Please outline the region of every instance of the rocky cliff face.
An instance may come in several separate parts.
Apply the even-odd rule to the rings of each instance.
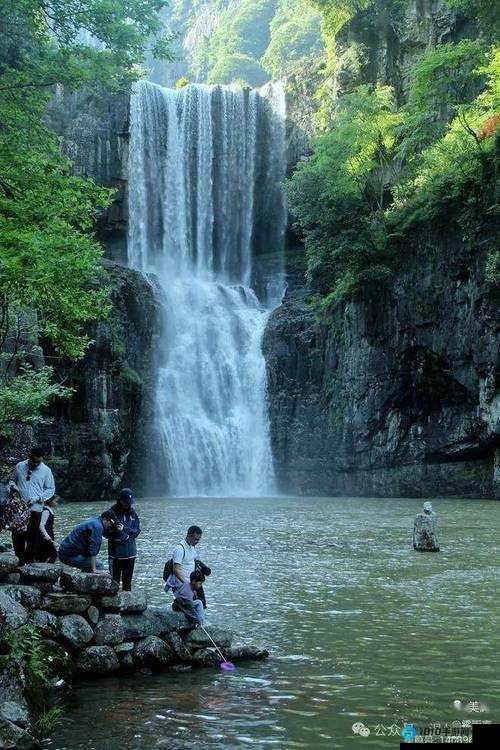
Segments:
[[[498,302],[484,277],[485,252],[481,246],[471,259],[456,237],[442,232],[423,232],[408,251],[411,257],[391,288],[372,298],[361,298],[339,310],[330,326],[319,324],[309,306],[307,286],[295,277],[283,302],[270,319],[263,344],[268,368],[268,390],[274,458],[280,486],[284,491],[305,493],[401,496],[459,495],[464,496],[492,496],[494,492],[494,447],[500,433],[500,399],[494,385],[498,351]],[[430,244],[436,248],[434,256],[429,254]]]
[[[156,358],[161,330],[161,310],[153,280],[107,260],[111,298],[111,313],[91,331],[93,341],[83,361],[71,366],[59,361],[56,365],[57,376],[75,390],[70,401],[58,401],[53,409],[51,425],[37,431],[36,439],[49,448],[51,456],[47,459],[54,472],[59,492],[68,499],[103,499],[111,496],[118,485],[129,484],[139,487],[145,482],[145,456],[149,454],[150,431],[153,421],[155,380],[157,371]]]

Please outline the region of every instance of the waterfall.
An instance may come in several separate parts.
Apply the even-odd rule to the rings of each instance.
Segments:
[[[128,264],[144,272],[155,272],[162,290],[165,320],[156,398],[155,485],[174,495],[260,495],[274,492],[274,480],[267,411],[265,362],[261,350],[262,335],[271,310],[279,303],[283,288],[282,251],[286,216],[282,185],[285,170],[284,93],[279,84],[270,84],[260,91],[222,86],[190,85],[180,90],[166,89],[145,81],[136,83],[131,100],[131,130],[129,164],[129,211]],[[267,272],[258,274],[259,262]]]

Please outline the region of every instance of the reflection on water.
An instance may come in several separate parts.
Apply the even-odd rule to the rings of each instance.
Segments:
[[[64,721],[48,744],[51,750],[151,750],[155,748],[235,748],[253,746],[284,748],[392,748],[398,746],[398,738],[388,736],[390,727],[408,721],[423,724],[472,718],[452,708],[453,700],[485,702],[490,710],[479,718],[499,722],[500,707],[497,656],[499,648],[497,581],[499,570],[498,548],[500,504],[486,501],[434,501],[441,523],[439,554],[418,554],[411,549],[413,517],[422,503],[414,500],[273,498],[268,500],[226,499],[145,500],[138,505],[143,525],[136,580],[157,604],[166,602],[161,585],[162,564],[188,524],[197,523],[205,530],[199,555],[215,570],[207,585],[210,623],[232,628],[243,640],[271,648],[270,661],[243,666],[230,675],[211,670],[135,678],[107,679],[79,686]],[[102,506],[77,504],[63,507],[58,514],[59,531],[66,531],[74,520],[97,512]],[[350,726],[360,720],[373,731],[368,739],[354,735]]]

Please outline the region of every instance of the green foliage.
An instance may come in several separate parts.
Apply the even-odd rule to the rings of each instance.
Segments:
[[[42,417],[43,409],[55,398],[67,397],[71,396],[71,390],[59,384],[52,382],[53,368],[46,366],[37,371],[25,364],[17,375],[4,380],[0,388],[0,434],[5,435],[9,433],[9,425],[15,422],[33,425],[44,423],[48,421]]]
[[[309,280],[324,294],[323,307],[327,308],[332,302],[354,293],[365,283],[379,282],[390,277],[391,270],[388,264],[385,229],[382,217],[390,174],[389,166],[401,117],[394,110],[391,90],[387,87],[372,88],[364,85],[338,101],[334,113],[335,127],[317,140],[312,157],[300,164],[289,183],[290,208],[305,239]]]
[[[328,311],[333,303],[374,284],[389,280],[396,264],[394,235],[410,236],[415,222],[429,222],[453,206],[456,226],[462,228],[465,245],[473,249],[476,227],[494,215],[495,131],[498,126],[500,65],[498,48],[486,48],[484,41],[466,39],[454,44],[443,44],[423,55],[411,70],[407,102],[397,110],[392,102],[389,89],[380,86],[372,92],[367,86],[361,86],[335,100],[327,90],[320,91],[320,124],[324,133],[315,143],[312,156],[300,164],[289,183],[290,206],[306,246],[308,276],[320,299],[320,308]],[[326,11],[333,30],[333,13],[339,19],[357,10],[351,3],[313,3]],[[485,274],[490,281],[498,280],[498,257],[491,253]]]
[[[43,738],[52,733],[61,721],[63,713],[60,707],[52,707],[41,714],[37,721],[37,728]]]
[[[251,85],[260,85],[266,81],[267,77],[258,60],[265,51],[269,40],[269,25],[274,13],[276,3],[272,0],[241,0],[236,6],[231,5],[221,15],[219,23],[210,40],[208,59],[210,68],[207,79],[208,83],[229,83],[239,79],[246,81]]]
[[[309,57],[321,55],[322,45],[320,35],[320,28],[321,16],[304,0],[283,0],[279,5],[277,11],[269,25],[270,35],[269,43],[261,60],[262,66],[273,79],[278,79],[297,69],[301,62]]]
[[[32,369],[22,367],[26,333],[17,327],[22,311],[31,310],[35,323],[29,338],[33,344],[39,336],[49,341],[56,351],[72,358],[82,357],[89,342],[84,333],[84,325],[107,312],[106,291],[100,265],[101,248],[93,236],[94,223],[113,198],[113,191],[99,187],[91,180],[73,176],[71,163],[61,154],[59,141],[45,123],[46,108],[56,84],[72,90],[80,86],[105,87],[107,91],[125,90],[129,83],[141,74],[140,65],[147,45],[153,46],[155,56],[168,55],[168,42],[159,13],[166,0],[19,0],[15,3],[0,0],[0,174],[0,351],[5,353],[0,362],[0,428],[5,435],[9,423],[18,420],[33,424],[40,422],[42,409],[53,397],[67,395],[67,389],[50,381],[51,368]]]
[[[238,53],[235,53],[224,57],[219,60],[210,71],[207,78],[207,83],[212,84],[218,83],[225,84],[236,83],[256,87],[263,85],[267,80],[267,75],[258,62],[251,58],[250,56]]]
[[[323,48],[320,32],[321,17],[306,0],[235,0],[229,4],[214,0],[209,5],[219,15],[213,32],[205,34],[201,27],[207,3],[192,2],[192,13],[185,26],[193,35],[193,48],[190,54],[190,72],[194,80],[205,80],[210,83],[231,83],[240,81],[247,85],[260,85],[271,79],[296,74],[303,62],[315,60],[322,54]],[[177,16],[186,16],[185,5],[179,0],[176,4]]]

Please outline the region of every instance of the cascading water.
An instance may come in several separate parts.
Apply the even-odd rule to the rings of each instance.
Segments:
[[[286,217],[281,183],[285,172],[284,93],[277,83],[258,91],[233,87],[190,85],[180,90],[165,89],[148,82],[137,83],[131,101],[131,132],[129,166],[129,222],[128,255],[130,265],[145,272],[154,272],[159,279],[165,310],[165,335],[157,386],[156,427],[159,442],[154,483],[175,495],[260,495],[274,492],[274,482],[266,399],[266,371],[261,349],[262,334],[271,309],[279,303],[283,288],[282,249]],[[257,282],[254,259],[267,251],[265,284],[260,274],[260,301],[251,286]]]

